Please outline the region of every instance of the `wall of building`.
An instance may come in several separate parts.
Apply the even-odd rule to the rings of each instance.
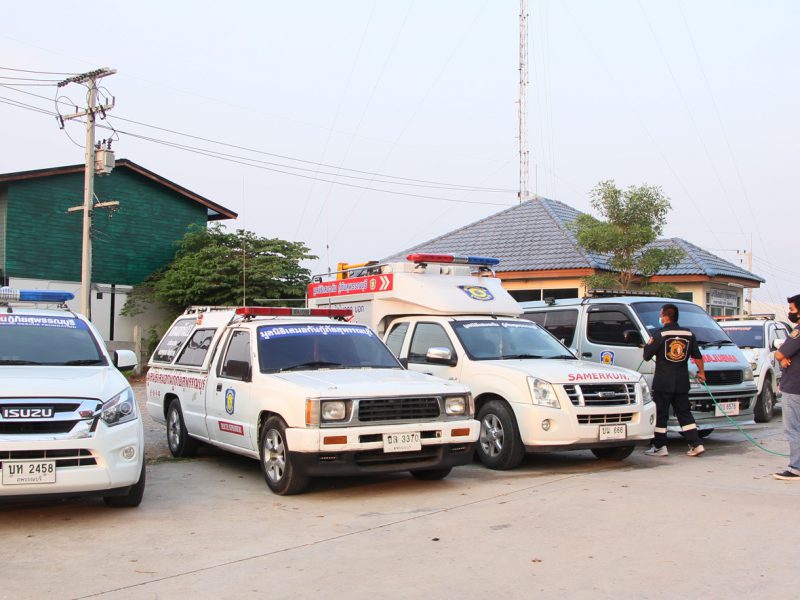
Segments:
[[[586,289],[580,278],[544,278],[542,279],[502,279],[503,287],[516,298],[520,301],[535,300],[541,300],[548,296],[548,290],[556,293],[551,293],[550,296],[556,295],[560,298],[569,297],[583,297],[586,293]],[[574,289],[574,295],[570,294]],[[520,294],[523,290],[526,294]]]

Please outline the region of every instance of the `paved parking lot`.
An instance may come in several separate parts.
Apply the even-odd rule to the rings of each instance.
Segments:
[[[685,457],[681,440],[671,439],[672,455],[662,460],[636,454],[624,462],[598,461],[588,451],[528,457],[521,468],[508,472],[489,471],[477,464],[456,469],[444,482],[419,482],[404,474],[374,478],[319,479],[304,496],[279,497],[268,492],[256,461],[206,448],[196,460],[164,459],[163,429],[149,426],[148,439],[148,485],[143,504],[137,509],[111,510],[96,499],[0,506],[2,596],[9,598],[330,598],[484,598],[488,597],[657,598],[680,595],[709,598],[736,596],[792,597],[800,550],[797,543],[800,484],[776,481],[769,475],[785,461],[754,449],[734,433],[715,434],[707,441],[708,455],[697,459]],[[768,447],[784,453],[787,449],[778,418],[754,432]]]

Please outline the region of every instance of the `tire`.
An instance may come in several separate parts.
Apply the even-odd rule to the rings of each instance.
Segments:
[[[591,449],[592,453],[599,459],[618,460],[623,460],[629,457],[633,452],[636,446],[632,445],[627,446],[613,447],[603,447]]]
[[[110,507],[117,508],[129,508],[138,507],[142,500],[144,492],[146,480],[146,469],[144,457],[142,457],[142,466],[139,479],[130,489],[126,495],[116,496],[105,496],[103,499],[105,504]]]
[[[267,484],[271,491],[279,495],[289,495],[296,494],[304,490],[308,483],[308,477],[297,469],[291,461],[291,455],[286,440],[286,424],[278,417],[274,416],[267,419],[262,428],[259,437],[260,464]]]
[[[169,449],[173,456],[181,458],[196,456],[198,443],[194,438],[190,437],[185,426],[180,405],[178,400],[173,400],[168,407],[167,416],[167,440]]]
[[[453,469],[449,467],[447,468],[420,470],[414,470],[410,471],[411,474],[415,479],[429,481],[445,479]]]
[[[775,404],[775,395],[772,389],[772,384],[771,380],[768,376],[764,382],[762,391],[758,396],[754,408],[754,420],[759,423],[765,423],[770,422],[774,414]]]
[[[710,429],[698,429],[698,433],[699,437],[704,439],[710,436],[711,434],[714,430],[713,428],[708,428]]]
[[[498,400],[492,400],[483,405],[478,414],[477,418],[480,423],[480,431],[478,443],[476,449],[479,458],[486,467],[496,470],[506,470],[514,468],[522,462],[525,454],[525,448],[521,440],[517,423],[512,410],[505,402]]]

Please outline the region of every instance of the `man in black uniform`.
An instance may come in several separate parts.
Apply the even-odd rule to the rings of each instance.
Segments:
[[[688,362],[690,357],[694,359],[698,369],[697,380],[705,383],[705,377],[703,359],[694,335],[691,331],[678,325],[679,309],[673,304],[664,304],[661,310],[660,317],[662,329],[655,333],[645,346],[643,352],[644,361],[656,357],[656,365],[652,388],[657,410],[655,433],[652,446],[644,453],[649,456],[667,456],[667,425],[670,405],[690,446],[687,456],[700,456],[705,450],[701,442],[690,408],[688,394],[690,388]]]
[[[780,362],[783,372],[780,383],[784,430],[787,435],[790,451],[789,463],[786,470],[772,474],[777,479],[791,481],[800,481],[800,324],[800,312],[800,293],[787,299],[789,306],[788,318],[795,326],[789,337],[775,354],[775,359]]]

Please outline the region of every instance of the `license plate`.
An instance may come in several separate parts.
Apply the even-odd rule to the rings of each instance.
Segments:
[[[421,437],[419,432],[408,432],[404,433],[397,433],[383,434],[383,449],[385,453],[396,452],[419,451],[421,448]]]
[[[738,415],[740,413],[739,406],[739,402],[721,402],[716,404],[715,405],[715,416],[723,416],[724,413],[722,411],[724,410],[727,415],[732,416]]]
[[[46,484],[56,483],[56,465],[55,461],[4,461],[2,467],[2,485]]]
[[[624,424],[616,424],[612,425],[599,425],[599,441],[612,440],[625,440],[627,437],[627,426]]]

